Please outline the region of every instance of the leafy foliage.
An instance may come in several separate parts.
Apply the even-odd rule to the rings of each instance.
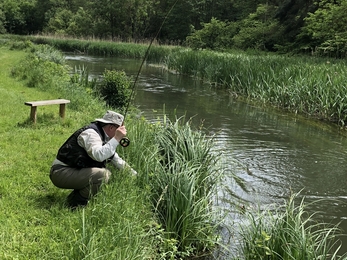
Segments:
[[[126,106],[130,100],[131,96],[131,82],[130,78],[126,75],[124,71],[106,70],[103,75],[103,79],[101,83],[97,88],[97,93],[99,93],[101,97],[105,100],[107,105],[111,107],[116,108],[121,110],[126,107]]]
[[[69,79],[68,72],[64,66],[64,58],[61,52],[47,45],[32,45],[31,51],[24,61],[13,69],[12,70],[12,75],[17,76],[26,81],[27,86],[32,87],[37,87],[42,89],[49,88],[57,83],[57,78],[68,80]]]
[[[186,39],[186,45],[194,49],[209,49],[216,50],[226,48],[232,46],[232,38],[236,33],[237,29],[234,23],[231,24],[217,20],[216,18],[212,18],[210,23],[202,23],[202,29],[195,31],[190,35]]]
[[[255,13],[251,13],[247,18],[243,19],[239,26],[240,30],[236,35],[232,37],[235,47],[242,49],[254,49],[268,51],[274,49],[274,43],[281,44],[280,37],[279,38],[280,32],[278,22],[272,18],[275,10],[272,6],[266,5],[259,5]]]
[[[41,33],[42,32],[61,36],[84,37],[138,42],[158,36],[156,40],[161,43],[180,44],[186,43],[193,48],[206,48],[216,50],[237,48],[242,50],[253,49],[269,51],[294,52],[313,52],[318,50],[320,54],[327,54],[343,58],[346,54],[346,34],[343,30],[346,23],[345,13],[346,7],[346,1],[340,0],[326,0],[322,1],[306,0],[288,0],[284,1],[270,0],[235,0],[231,1],[219,0],[189,0],[185,1],[169,0],[130,0],[126,1],[118,0],[103,1],[90,0],[86,1],[76,0],[21,0],[17,1],[5,0],[0,0],[0,33],[23,34]]]
[[[309,35],[315,41],[317,49],[322,53],[328,53],[332,56],[337,57],[345,57],[347,53],[347,33],[345,29],[347,22],[347,18],[345,12],[347,9],[347,2],[342,0],[336,1],[321,1],[317,3],[319,7],[314,13],[309,13],[308,17],[305,18],[306,25],[302,30]]]

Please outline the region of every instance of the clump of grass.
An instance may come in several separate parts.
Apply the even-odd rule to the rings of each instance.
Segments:
[[[283,206],[278,206],[259,212],[245,212],[246,219],[245,223],[242,223],[241,232],[241,251],[244,259],[251,260],[260,260],[264,259],[269,260],[294,260],[320,259],[324,260],[331,259],[342,259],[342,256],[338,256],[339,247],[338,238],[340,231],[337,226],[333,226],[323,223],[318,223],[314,221],[314,215],[309,215],[305,210],[304,198],[298,205],[294,204],[298,194],[293,194]]]
[[[217,234],[216,213],[212,206],[212,199],[215,194],[217,185],[221,177],[221,172],[218,166],[218,156],[211,154],[212,140],[207,138],[199,131],[192,131],[189,121],[185,123],[183,118],[178,119],[174,124],[164,118],[162,127],[157,131],[156,138],[158,145],[157,151],[161,157],[152,157],[157,159],[151,180],[153,192],[153,202],[155,207],[155,211],[165,231],[166,241],[169,241],[177,247],[179,256],[191,256],[199,252],[208,251],[215,247],[217,240]]]
[[[152,217],[151,208],[149,204],[148,198],[142,190],[136,186],[136,179],[131,176],[128,172],[114,172],[113,178],[109,184],[104,186],[102,190],[91,202],[86,209],[81,210],[80,220],[79,218],[81,229],[75,230],[76,243],[73,249],[72,259],[88,259],[92,260],[97,259],[148,259],[148,256],[155,254],[157,244],[156,237],[150,234],[156,234],[156,226],[149,221]]]

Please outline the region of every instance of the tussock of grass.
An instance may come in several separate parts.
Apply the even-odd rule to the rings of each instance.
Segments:
[[[299,194],[294,194],[281,206],[276,205],[268,209],[257,212],[245,212],[246,217],[241,229],[241,249],[244,259],[251,260],[259,260],[263,259],[272,260],[293,260],[320,259],[324,260],[333,259],[346,259],[347,255],[338,255],[340,246],[338,243],[338,239],[341,234],[338,226],[332,226],[325,223],[319,223],[314,220],[314,215],[309,215],[305,210],[304,198],[298,205],[295,202]],[[314,202],[319,204],[319,201]]]
[[[154,199],[159,218],[164,225],[169,237],[178,241],[178,247],[183,251],[191,250],[199,252],[204,249],[208,250],[218,240],[212,240],[216,235],[217,226],[212,225],[212,223],[217,223],[216,213],[213,209],[211,204],[213,196],[216,192],[215,188],[220,181],[222,172],[218,167],[218,157],[210,152],[213,145],[212,139],[208,139],[200,132],[196,131],[192,131],[189,121],[185,123],[183,117],[175,122],[164,121],[162,128],[158,130],[156,138],[161,156],[159,160],[156,174],[153,180],[154,195]]]

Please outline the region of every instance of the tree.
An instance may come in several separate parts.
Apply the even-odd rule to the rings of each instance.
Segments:
[[[212,18],[209,23],[202,23],[202,29],[194,32],[186,38],[186,44],[190,47],[196,49],[200,48],[207,49],[218,50],[228,48],[232,45],[231,40],[232,42],[232,38],[236,33],[236,29],[233,22],[232,24],[217,20],[216,18]]]
[[[80,7],[77,11],[71,18],[69,26],[67,29],[67,34],[70,35],[77,37],[88,36],[92,36],[93,34],[93,20],[91,14],[84,9],[83,7]]]
[[[21,33],[22,29],[23,28],[24,28],[26,24],[25,20],[24,15],[21,11],[21,6],[22,2],[20,1],[3,0],[1,4],[3,16],[5,17],[5,21],[4,21],[3,25],[8,33],[19,34]]]
[[[0,34],[6,33],[6,28],[5,30],[4,24],[6,20],[5,14],[4,14],[2,6],[0,4]]]
[[[305,19],[305,25],[303,28],[303,32],[310,36],[314,41],[315,46],[311,47],[315,49],[323,52],[332,54],[337,57],[346,56],[347,52],[347,34],[346,30],[347,18],[346,14],[347,6],[347,1],[341,0],[336,0],[332,1],[324,0],[316,3],[319,8],[314,12],[309,14]]]
[[[234,46],[241,49],[247,49],[249,48],[261,50],[266,50],[270,51],[274,50],[275,45],[281,40],[279,36],[281,29],[277,21],[272,18],[276,10],[274,6],[260,4],[257,9],[255,13],[251,13],[247,18],[243,19],[240,23],[240,29],[238,33],[233,37]]]
[[[54,17],[56,12],[58,8],[64,8],[66,5],[65,0],[56,0],[58,1],[52,0],[37,0],[36,3],[34,14],[38,20],[38,24],[37,29],[42,32],[44,30],[48,23],[50,19]]]
[[[96,0],[90,0],[88,7],[91,14],[95,22],[94,25],[94,34],[99,37],[103,38],[110,37],[114,39],[118,37],[125,40],[131,38],[136,38],[144,34],[148,25],[149,16],[152,12],[151,7],[155,0],[108,0],[104,1]]]
[[[316,8],[314,4],[314,0],[285,0],[279,2],[277,11],[273,17],[280,22],[279,23],[282,29],[282,36],[281,50],[287,51],[290,49],[297,49],[301,46],[307,44],[308,39],[305,37],[300,37],[301,28],[304,24],[304,20],[308,13],[314,11]]]
[[[62,35],[66,35],[67,33],[67,29],[69,28],[73,14],[72,11],[65,9],[61,9],[55,13],[54,17],[53,17],[50,19],[46,28],[46,32],[49,32]]]

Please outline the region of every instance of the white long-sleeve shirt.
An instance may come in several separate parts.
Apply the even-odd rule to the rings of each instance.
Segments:
[[[109,158],[114,154],[114,156],[111,161],[111,162],[116,168],[121,169],[125,168],[128,164],[117,154],[116,149],[119,143],[115,138],[110,138],[105,132],[107,143],[103,145],[102,140],[100,136],[95,130],[91,129],[87,129],[80,134],[77,139],[78,144],[85,149],[90,157],[96,161],[101,162]],[[61,165],[68,166],[56,158],[55,158],[53,165]]]

